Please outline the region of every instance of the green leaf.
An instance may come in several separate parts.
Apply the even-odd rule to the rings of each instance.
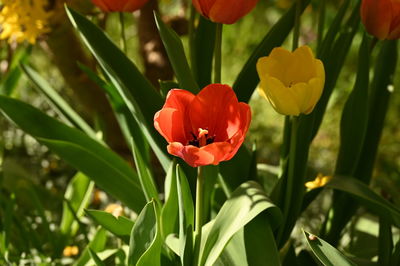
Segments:
[[[104,262],[103,262],[93,250],[89,248],[90,249],[88,249],[90,256],[93,260],[97,266],[105,266]]]
[[[397,44],[397,40],[388,40],[383,42],[375,63],[373,80],[370,87],[371,91],[369,106],[369,115],[368,126],[363,148],[354,176],[361,180],[365,183],[369,183],[371,178],[375,160],[378,149],[379,143],[384,125],[386,114],[389,107],[389,103],[392,93],[387,89],[393,82],[395,74],[398,56]]]
[[[154,15],[158,30],[159,30],[160,36],[163,42],[168,55],[170,61],[175,73],[177,79],[180,85],[180,88],[190,91],[193,93],[198,93],[199,89],[198,85],[195,80],[192,73],[185,55],[185,52],[181,41],[178,35],[169,27],[164,23],[159,15],[156,12]]]
[[[103,251],[105,247],[107,239],[107,232],[105,229],[101,228],[96,231],[96,232],[93,238],[90,242],[85,248],[81,255],[78,259],[74,264],[74,266],[85,266],[87,262],[91,259],[90,250],[97,252]]]
[[[276,243],[275,238],[266,213],[262,213],[256,217],[245,226],[244,229],[245,248],[247,256],[248,265],[252,265],[265,266],[274,265],[278,266],[281,265],[279,254]]]
[[[311,122],[309,121],[309,124],[313,124],[311,139],[310,141],[314,138],[318,131],[321,124],[329,101],[341,71],[355,35],[358,31],[360,19],[359,1],[352,13],[341,30],[339,35],[329,51],[328,49],[319,55],[324,65],[326,75],[323,93],[311,115],[304,116],[304,120],[315,120]]]
[[[201,240],[204,244],[200,252],[200,265],[213,265],[227,244],[233,236],[236,233],[263,211],[266,211],[272,229],[276,229],[279,225],[282,219],[282,217],[279,209],[270,202],[267,196],[259,185],[253,181],[249,181],[244,183],[232,193],[231,198],[227,200],[215,218],[211,228],[207,237]]]
[[[328,266],[333,266],[337,265],[344,266],[355,266],[355,264],[349,260],[340,252],[328,243],[314,235],[312,235],[304,231],[305,236],[310,247],[312,251],[316,257],[323,265]]]
[[[104,211],[94,210],[86,210],[86,213],[97,223],[110,232],[123,240],[127,243],[129,243],[130,234],[135,223],[123,216],[116,217],[110,213]]]
[[[360,181],[354,178],[346,176],[339,176],[333,178],[326,186],[330,188],[336,189],[344,192],[354,197],[359,200],[367,207],[372,210],[380,216],[385,217],[389,221],[398,227],[400,227],[400,209],[371,190],[367,185]]]
[[[235,92],[240,102],[248,102],[256,87],[259,82],[259,78],[256,69],[256,64],[259,58],[265,56],[269,55],[273,48],[280,46],[284,41],[290,32],[294,24],[295,14],[295,5],[293,5],[287,13],[283,15],[279,21],[272,27],[258,46],[247,61],[243,68],[239,74],[233,86]],[[310,0],[301,0],[302,5],[301,12],[305,11],[304,10],[310,2]]]
[[[129,265],[138,265],[136,266],[144,265],[142,266],[150,265],[155,266],[160,265],[160,258],[162,241],[159,230],[158,213],[157,215],[156,205],[154,201],[152,201],[147,204],[139,215],[132,230],[130,242],[129,257]]]
[[[29,57],[32,50],[32,45],[27,48],[22,46],[17,49],[17,50],[13,52],[12,61],[8,71],[5,75],[1,77],[0,82],[0,95],[11,96],[14,92],[17,87],[19,81],[22,76],[22,72],[19,66],[20,63],[26,63]]]
[[[212,70],[214,50],[215,43],[216,29],[216,23],[214,23],[202,16],[200,16],[198,25],[194,32],[192,52],[192,66],[193,72],[201,89],[202,88],[213,82],[212,81]]]
[[[68,202],[63,202],[63,212],[61,221],[60,225],[60,229],[61,233],[67,236],[71,236],[75,234],[78,228],[78,224],[76,220],[80,218],[83,214],[84,208],[86,208],[89,203],[91,199],[91,194],[93,190],[94,184],[91,180],[79,171],[71,180],[68,185],[64,196],[64,200]]]
[[[95,25],[83,16],[70,8],[66,7],[66,11],[74,27],[78,30],[87,46],[105,71],[109,74],[112,81],[116,87],[124,87],[124,92],[132,96],[132,97],[140,107],[140,109],[149,124],[153,119],[154,113],[160,109],[162,105],[162,101],[161,97],[147,79],[142,75],[133,62],[129,60],[121,50]]]
[[[83,16],[66,6],[66,11],[74,27],[78,30],[87,46],[107,74],[112,83],[124,101],[134,119],[160,161],[165,171],[167,171],[170,161],[165,148],[165,140],[153,129],[153,120],[154,114],[162,108],[163,100],[161,96],[144,76],[139,71],[133,62],[129,60],[123,52],[95,25]],[[135,123],[133,129],[137,128]],[[129,124],[129,119],[126,120]]]
[[[176,167],[176,179],[178,197],[179,215],[179,238],[181,243],[181,247],[184,247],[186,242],[186,236],[185,236],[188,227],[194,228],[194,208],[193,199],[188,181],[186,176],[181,167],[178,164]]]
[[[342,175],[353,175],[357,165],[361,152],[365,137],[368,120],[369,71],[370,41],[365,33],[359,52],[358,69],[356,81],[353,90],[349,96],[344,106],[340,126],[340,146],[336,165],[335,174]]]
[[[124,203],[135,211],[139,212],[144,205],[145,201],[138,179],[137,175],[131,167],[120,157],[113,152],[80,131],[69,127],[50,117],[44,114],[35,108],[27,104],[17,100],[2,96],[0,96],[0,108],[5,115],[15,123],[23,130],[34,137],[47,146],[72,165],[93,180],[103,189]]]
[[[393,236],[391,223],[388,223],[384,217],[380,217],[379,220],[379,243],[378,245],[379,249],[378,260],[380,265],[385,266],[390,266],[390,262],[392,254],[393,248]]]
[[[322,58],[326,56],[331,53],[330,52],[334,43],[336,37],[340,29],[348,8],[350,3],[350,0],[344,0],[342,4],[331,24],[324,38],[319,51],[318,52],[318,58],[325,60]]]
[[[244,238],[244,233],[243,229],[241,229],[234,235],[220,255],[216,261],[215,266],[223,266],[227,265],[232,266],[247,266],[252,264],[248,264],[246,253],[246,248]],[[253,264],[256,265],[258,264]]]
[[[153,198],[155,200],[157,204],[161,204],[159,198],[158,191],[155,184],[153,176],[148,163],[146,163],[143,157],[141,152],[137,147],[133,139],[132,140],[132,147],[135,164],[136,167],[138,172],[138,176],[141,184],[142,189],[146,198],[146,201],[150,202]]]
[[[163,239],[166,239],[168,235],[174,233],[178,233],[178,224],[179,216],[178,197],[177,187],[176,168],[176,164],[175,159],[171,164],[171,165],[167,173],[164,185],[165,187],[164,192],[165,190],[165,202],[162,208],[161,213],[161,231]]]
[[[93,138],[96,138],[96,134],[94,131],[79,115],[50,85],[47,81],[40,76],[37,72],[27,65],[21,64],[20,66],[24,73],[35,86],[46,98],[52,106],[55,111],[57,111],[64,120],[65,121],[71,124],[76,128],[80,129]]]

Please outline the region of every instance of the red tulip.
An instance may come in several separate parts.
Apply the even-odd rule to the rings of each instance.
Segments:
[[[386,39],[396,39],[400,38],[400,0],[363,0],[361,7],[361,18],[367,32],[381,40]]]
[[[258,0],[192,0],[193,4],[198,11],[200,13],[214,22],[226,24],[232,24],[244,16],[252,10],[257,4]]]
[[[157,130],[169,143],[167,149],[170,154],[180,157],[193,167],[213,164],[216,165],[223,161],[230,160],[236,153],[243,142],[251,120],[251,113],[249,105],[238,102],[237,98],[231,87],[227,85],[217,84],[212,84],[207,86],[196,95],[186,90],[174,89],[170,91],[163,107],[154,117],[154,125]]]
[[[92,2],[105,12],[133,12],[139,9],[145,4],[149,1],[147,0],[92,0]]]

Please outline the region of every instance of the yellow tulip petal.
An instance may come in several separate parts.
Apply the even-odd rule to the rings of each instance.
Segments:
[[[300,114],[300,110],[296,101],[296,97],[294,96],[292,91],[285,87],[283,83],[277,79],[273,77],[268,77],[261,82],[261,88],[262,88],[276,111],[284,115],[293,115],[297,116]]]
[[[282,63],[274,58],[270,56],[266,56],[268,57],[260,57],[256,65],[257,71],[260,77],[261,80],[263,78],[261,77],[271,76],[275,77],[279,79],[283,78],[284,69],[282,67]]]
[[[310,48],[306,46],[303,46],[298,48],[293,52],[292,57],[292,61],[287,65],[284,79],[292,85],[292,84],[296,83],[303,82],[307,83],[310,79],[316,75],[315,59]]]
[[[298,105],[301,113],[305,113],[309,106],[310,100],[312,97],[312,91],[313,89],[308,85],[310,84],[305,83],[301,82],[303,83],[298,83],[289,88],[288,89],[292,91]]]

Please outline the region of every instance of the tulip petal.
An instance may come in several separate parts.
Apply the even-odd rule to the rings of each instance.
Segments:
[[[309,104],[311,101],[312,96],[313,92],[312,89],[314,88],[310,87],[307,83],[300,82],[302,83],[297,83],[288,89],[292,91],[300,110],[300,113],[304,113],[309,108]]]
[[[277,112],[286,115],[293,115],[297,116],[300,114],[300,110],[292,91],[285,87],[283,83],[279,80],[273,77],[268,77],[260,81],[262,82],[260,87],[264,93],[264,94],[271,104]]]
[[[191,130],[190,128],[190,124],[187,118],[187,113],[188,107],[191,102],[195,96],[191,93],[185,90],[174,89],[169,92],[166,99],[166,102],[161,110],[155,114],[154,119],[154,125],[157,131],[169,142],[180,142],[186,144],[186,143],[190,137],[189,135]]]
[[[284,84],[287,86],[297,83],[303,82],[307,83],[310,79],[316,75],[315,65],[315,61],[314,56],[311,50],[308,46],[302,46],[298,48],[291,54],[290,63],[286,65],[282,65],[285,67],[284,78]]]
[[[236,21],[244,16],[252,10],[257,4],[258,0],[213,0],[214,3],[209,11],[208,16],[213,22],[228,24],[232,24],[236,22]]]
[[[390,32],[388,37],[386,38],[390,40],[399,39],[400,37],[400,2],[398,1],[393,1],[391,2],[392,6],[392,19],[390,27]]]
[[[239,110],[241,118],[241,122],[242,121],[240,130],[231,138],[230,142],[232,146],[232,150],[229,155],[225,158],[225,160],[229,160],[235,155],[242,144],[244,142],[245,136],[249,128],[251,120],[251,111],[250,106],[244,103],[239,103]]]
[[[232,151],[232,147],[229,143],[223,142],[216,142],[200,148],[191,145],[185,146],[177,142],[173,142],[168,145],[167,149],[170,154],[177,156],[181,158],[192,167],[196,167],[201,166],[213,164],[216,165],[220,162],[226,160],[227,155]]]
[[[193,100],[190,105],[189,111],[189,115],[192,127],[192,132],[197,133],[199,128],[206,129],[209,131],[209,135],[216,137],[215,141],[225,141],[233,136],[240,128],[240,114],[237,112],[238,108],[238,99],[230,86],[221,84],[211,84],[204,88]]]
[[[324,80],[323,80],[320,78],[314,78],[310,80],[308,84],[310,91],[311,95],[307,104],[306,109],[304,109],[303,113],[307,114],[311,113],[316,105],[322,94],[324,85]]]
[[[364,25],[368,33],[375,36],[379,39],[385,39],[389,36],[390,30],[391,22],[393,18],[393,12],[391,2],[393,1],[385,0],[363,0],[361,7],[361,18]]]

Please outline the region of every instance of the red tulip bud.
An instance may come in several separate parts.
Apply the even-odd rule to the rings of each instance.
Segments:
[[[193,4],[198,11],[204,16],[214,22],[226,24],[232,24],[244,16],[248,13],[254,8],[258,1],[259,0],[192,0]]]
[[[367,32],[381,40],[386,39],[396,39],[400,38],[400,0],[363,0],[361,8],[361,18]]]
[[[106,12],[133,12],[139,9],[145,4],[149,1],[147,0],[93,0],[91,1],[103,11]]]

